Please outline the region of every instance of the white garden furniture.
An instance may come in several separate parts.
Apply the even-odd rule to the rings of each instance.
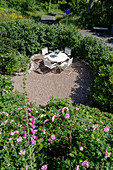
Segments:
[[[67,54],[70,58],[71,54],[71,49],[67,47],[65,47],[65,54]]]
[[[42,48],[42,55],[48,54],[48,47],[44,47],[46,48]]]
[[[64,62],[57,67],[60,69],[60,72],[61,70],[66,68],[70,66],[72,64],[73,58],[71,58],[66,62]]]
[[[57,63],[52,64],[47,58],[44,58],[44,66],[52,70],[52,69],[57,67],[56,66]]]

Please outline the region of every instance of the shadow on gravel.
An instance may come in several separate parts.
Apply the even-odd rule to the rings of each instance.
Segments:
[[[90,102],[88,101],[86,96],[87,96],[89,92],[88,89],[89,85],[93,80],[93,76],[91,72],[91,68],[87,65],[86,65],[79,60],[77,59],[75,59],[74,62],[74,64],[72,64],[73,71],[76,71],[77,72],[79,76],[77,76],[77,78],[75,82],[75,86],[71,89],[71,95],[69,97],[71,98],[73,106],[74,105],[79,104],[83,104],[86,105]],[[76,86],[79,85],[79,87]]]

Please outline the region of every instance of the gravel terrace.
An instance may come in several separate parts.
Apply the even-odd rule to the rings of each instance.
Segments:
[[[48,70],[44,67],[43,61],[43,57],[42,55],[38,55],[33,58],[34,67],[33,71],[29,74],[26,82],[26,86],[28,95],[30,101],[36,102],[37,105],[46,105],[49,100],[49,97],[53,96],[55,99],[57,95],[57,97],[60,98],[70,97],[71,101],[73,105],[83,103],[81,104],[86,104],[87,100],[86,95],[88,94],[88,90],[87,89],[89,84],[92,82],[93,78],[90,67],[78,59],[74,59],[74,60],[71,66],[70,66],[60,73],[57,70],[56,74],[53,69],[53,71],[49,71],[46,73],[44,73]],[[11,78],[14,82],[14,90],[19,90],[17,91],[23,92],[23,90],[22,85],[24,76],[12,76],[12,78]]]

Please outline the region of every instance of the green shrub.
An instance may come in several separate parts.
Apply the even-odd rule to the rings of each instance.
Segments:
[[[10,52],[11,53],[4,54],[0,56],[0,71],[1,71],[7,74],[11,74],[11,75],[15,73],[16,72],[18,72],[25,71],[28,63],[30,62],[28,57],[20,54],[18,51],[14,50]]]
[[[32,121],[32,124],[35,125],[34,128],[36,139],[34,144],[25,145],[25,142],[27,142],[27,138],[22,138],[26,135],[23,134],[26,133],[26,119],[25,117],[26,103],[24,107],[21,102],[17,107],[17,103],[15,103],[15,110],[11,111],[11,107],[6,108],[2,108],[0,115],[0,136],[1,134],[0,143],[1,141],[0,152],[1,157],[0,161],[1,167],[3,170],[7,165],[9,169],[20,169],[26,167],[30,168],[31,163],[29,159],[29,147],[32,147],[31,151],[34,162],[32,166],[33,169],[41,169],[42,165],[47,165],[48,169],[75,169],[78,164],[80,169],[84,169],[83,162],[85,161],[89,162],[89,169],[96,169],[94,170],[103,169],[112,169],[112,163],[113,155],[112,157],[113,149],[112,139],[113,137],[112,129],[113,123],[113,118],[112,114],[105,112],[101,112],[95,108],[91,108],[87,106],[81,105],[73,107],[69,99],[51,99],[46,106],[42,106],[38,108],[32,104],[27,105],[27,109],[29,116],[29,121]],[[32,137],[29,139],[32,140]],[[12,106],[13,109],[13,103]],[[28,130],[31,131],[31,129]]]
[[[73,48],[73,43],[75,49],[79,46],[80,40],[82,37],[78,31],[73,27],[70,30],[70,27],[66,27],[61,25],[56,25],[49,26],[46,24],[36,23],[32,20],[20,20],[22,21],[18,21],[12,22],[14,21],[8,22],[0,22],[1,33],[0,35],[2,44],[0,48],[1,53],[5,53],[12,49],[13,48],[17,49],[20,53],[25,53],[29,56],[34,54],[40,52],[42,48],[46,46],[50,48],[48,49],[53,49],[58,48],[62,50],[64,50],[65,46],[67,46],[71,48]]]
[[[106,111],[113,112],[113,82],[112,78],[113,72],[113,49],[109,47],[102,41],[92,37],[87,37],[87,36],[81,41],[80,48],[80,53],[78,54],[80,58],[84,59],[87,62],[92,66],[92,72],[94,76],[94,80],[91,84],[89,89],[90,91],[88,98],[94,106],[101,108],[101,110]]]

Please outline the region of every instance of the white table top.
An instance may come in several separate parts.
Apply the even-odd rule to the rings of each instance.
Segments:
[[[59,52],[59,54],[56,54],[53,52],[45,56],[47,58],[51,61],[54,62],[62,62],[66,61],[69,57],[64,53],[63,52]]]

